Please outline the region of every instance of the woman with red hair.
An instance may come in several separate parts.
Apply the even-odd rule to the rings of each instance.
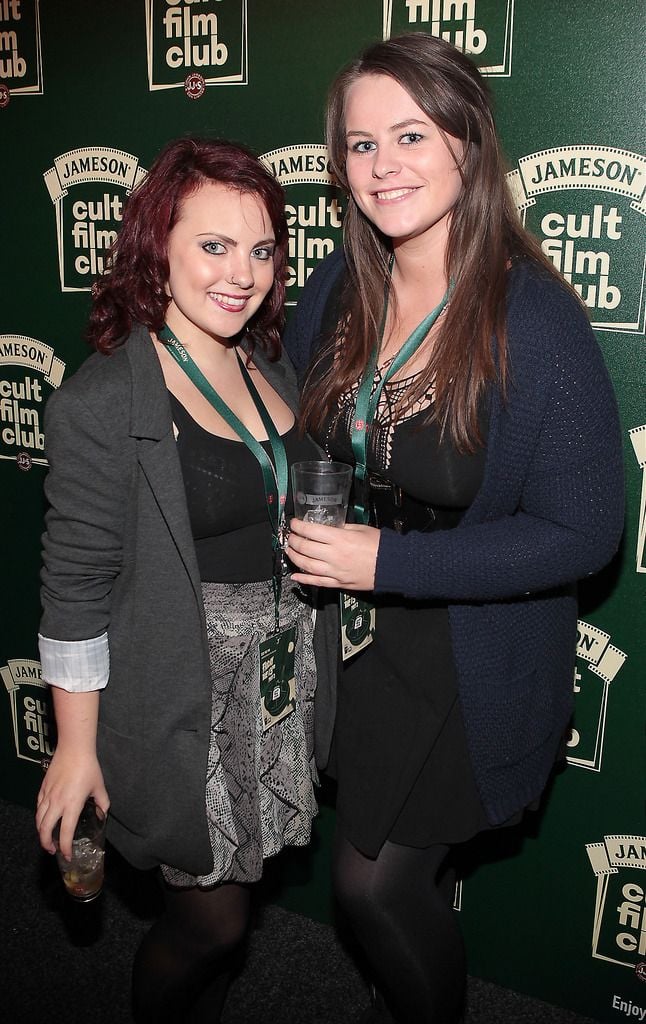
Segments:
[[[186,139],[170,143],[127,203],[122,228],[111,253],[110,272],[95,283],[88,336],[97,351],[48,403],[46,425],[49,462],[40,641],[43,678],[52,686],[59,740],[38,797],[36,820],[43,848],[54,853],[52,829],[60,821],[60,850],[69,857],[75,823],[87,798],[108,812],[108,838],[139,869],[161,865],[166,911],[145,937],[136,958],[132,982],[137,1021],[217,1020],[226,989],[225,962],[246,931],[251,884],[261,877],[263,861],[287,844],[307,844],[316,807],[313,790],[312,708],[316,677],[311,609],[301,588],[285,577],[281,546],[285,519],[292,509],[287,470],[292,461],[317,456],[311,441],[300,437],[295,423],[296,391],[291,368],[280,356],[287,236],[282,189],[260,162],[243,147],[220,141]]]

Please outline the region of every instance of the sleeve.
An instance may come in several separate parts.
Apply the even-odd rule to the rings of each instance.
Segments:
[[[41,667],[43,680],[50,685],[59,687],[69,692],[86,692],[103,689],[107,685],[109,674],[109,649],[107,632],[98,637],[89,640],[69,641],[58,641],[38,634]]]
[[[126,468],[126,440],[113,407],[104,424],[96,410],[99,402],[87,386],[81,395],[79,386],[67,390],[65,386],[48,400],[45,416],[45,431],[49,468],[45,484],[45,492],[49,505],[45,520],[41,598],[43,610],[40,633],[51,641],[98,641],[109,629],[111,591],[122,565],[122,539],[129,487],[129,474]],[[108,400],[102,393],[100,407],[105,408]]]
[[[501,410],[502,430],[507,439],[503,449],[492,439],[485,472],[496,483],[488,495],[487,510],[453,530],[427,534],[413,533],[401,536],[383,529],[379,547],[375,590],[419,598],[435,598],[453,601],[486,601],[516,597],[565,585],[599,571],[616,553],[623,527],[623,477],[621,435],[615,398],[603,359],[584,312],[569,295],[542,295],[543,313],[525,325],[524,349],[532,354],[527,358],[526,388]],[[523,431],[532,420],[527,407],[537,406],[542,389],[539,427]],[[513,483],[520,451],[525,468],[518,485]],[[511,509],[499,496],[512,494]]]

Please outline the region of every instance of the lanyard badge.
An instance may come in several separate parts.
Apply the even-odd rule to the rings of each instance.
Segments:
[[[295,671],[296,627],[292,626],[265,639],[259,644],[261,712],[264,731],[291,713],[296,707]]]
[[[351,436],[352,447],[355,460],[354,491],[355,495],[354,516],[357,523],[367,525],[369,521],[369,504],[367,498],[367,444],[368,434],[373,425],[383,387],[415,354],[427,336],[433,325],[445,308],[449,300],[450,288],[440,302],[414,330],[404,343],[386,371],[375,384],[375,377],[379,353],[384,332],[388,305],[389,280],[385,287],[384,308],[378,340],[374,347],[359,386],[352,425]],[[376,614],[374,605],[352,594],[342,593],[340,597],[342,658],[346,660],[371,643],[374,637]]]

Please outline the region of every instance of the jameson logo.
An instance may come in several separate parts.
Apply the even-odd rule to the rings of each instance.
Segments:
[[[289,246],[287,289],[287,305],[295,304],[299,293],[317,264],[331,252],[341,240],[342,213],[341,194],[329,166],[326,146],[321,144],[283,147],[266,153],[259,158],[286,189],[287,196],[286,211],[290,239]]]
[[[8,660],[6,666],[0,668],[0,672],[10,699],[16,754],[18,758],[40,764],[52,757],[55,745],[55,721],[48,686],[42,681],[40,662],[26,659]]]
[[[640,503],[638,522],[636,556],[636,572],[641,573],[646,573],[646,424],[631,429],[629,433],[635,455],[642,472],[642,479]]]
[[[443,38],[461,51],[469,54],[484,75],[511,77],[514,0],[417,0],[382,0],[383,38],[387,39],[404,32],[426,30],[430,35]]]
[[[107,251],[116,237],[122,219],[125,196],[142,180],[147,172],[138,165],[138,158],[122,151],[106,147],[94,147],[69,151],[56,158],[53,166],[44,175],[44,180],[55,208],[60,281],[63,293],[89,290],[93,279],[105,271]]]
[[[609,689],[628,656],[611,643],[611,636],[593,625],[580,620],[577,624],[577,658],[574,680],[575,704],[574,727],[569,738],[567,760],[572,764],[597,772],[601,769]]]
[[[0,459],[16,460],[21,469],[30,469],[32,464],[47,465],[44,449],[44,436],[41,428],[43,407],[50,388],[59,388],[66,366],[54,353],[53,348],[30,337],[10,335],[0,335]]]
[[[11,95],[39,95],[43,94],[41,39],[39,8],[39,0],[0,0],[0,82],[8,88]]]
[[[247,41],[247,0],[145,0],[149,90],[153,91],[162,89],[183,88],[188,75],[197,73],[203,77],[206,85],[248,84]]]
[[[592,957],[635,968],[646,955],[646,837],[631,835],[608,835],[600,842],[585,845],[593,871],[597,878],[597,884],[593,931]]]
[[[574,146],[541,151],[522,158],[508,176],[519,209],[528,228],[539,237],[544,252],[580,295],[588,308],[593,326],[599,329],[630,333],[644,333],[644,281],[645,259],[642,217],[645,213],[646,158],[634,153],[608,147]]]

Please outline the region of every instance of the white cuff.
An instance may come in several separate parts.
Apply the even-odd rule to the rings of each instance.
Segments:
[[[42,675],[43,681],[71,692],[86,692],[103,689],[107,685],[109,673],[109,648],[107,631],[99,637],[77,641],[60,641],[38,635]]]

